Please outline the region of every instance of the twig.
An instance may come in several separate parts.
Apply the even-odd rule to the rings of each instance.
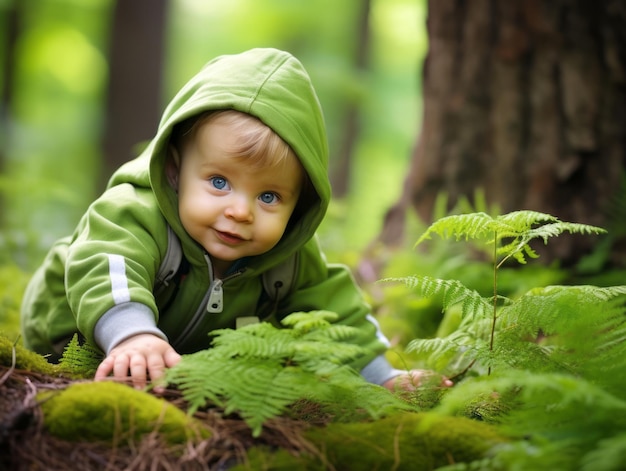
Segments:
[[[468,365],[468,366],[458,373],[452,376],[448,377],[449,380],[453,381],[457,378],[467,373],[472,367],[475,364],[476,360],[477,359],[473,359]]]

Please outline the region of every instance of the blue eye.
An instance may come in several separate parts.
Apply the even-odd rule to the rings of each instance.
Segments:
[[[228,185],[228,183],[226,179],[222,177],[216,176],[217,177],[212,177],[211,176],[210,181],[214,188],[221,190],[227,189]]]
[[[268,204],[273,204],[277,202],[279,198],[278,197],[275,193],[269,192],[267,192],[260,195],[259,198],[263,203]]]

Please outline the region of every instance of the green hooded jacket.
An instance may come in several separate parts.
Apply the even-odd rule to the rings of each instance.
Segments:
[[[43,354],[59,354],[69,339],[77,332],[107,353],[122,340],[140,333],[152,333],[168,340],[180,354],[210,347],[209,331],[222,328],[234,328],[237,318],[249,316],[278,319],[292,312],[324,309],[338,313],[340,323],[357,327],[362,334],[354,341],[371,352],[353,365],[370,381],[380,383],[396,375],[382,355],[388,346],[347,267],[327,263],[317,244],[315,233],[326,212],[331,192],[327,174],[328,158],[327,141],[322,111],[308,75],[299,61],[288,53],[272,49],[254,49],[240,54],[219,57],[211,61],[180,90],[165,110],[156,135],[139,157],[122,166],[112,177],[105,192],[88,208],[72,236],[59,240],[52,248],[27,288],[22,307],[22,328],[25,346]],[[168,144],[175,124],[206,111],[232,109],[253,115],[270,127],[290,145],[306,170],[317,194],[317,199],[304,215],[290,225],[278,244],[267,253],[239,261],[237,269],[221,280],[214,280],[210,259],[203,249],[184,230],[178,215],[177,194],[168,183],[165,168]],[[275,307],[263,289],[261,274],[297,252],[298,267],[291,291]],[[155,295],[156,276],[168,249],[168,224],[180,239],[186,267],[185,278]],[[208,312],[206,307],[217,282],[223,301],[219,312]]]

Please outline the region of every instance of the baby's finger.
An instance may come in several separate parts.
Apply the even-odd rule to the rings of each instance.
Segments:
[[[170,368],[174,366],[179,362],[181,358],[180,354],[179,354],[172,348],[167,351],[164,356],[164,359],[166,367]]]
[[[451,380],[445,377],[442,378],[442,384],[440,384],[444,387],[452,387],[454,384],[455,383]]]
[[[131,356],[129,364],[130,375],[132,379],[132,383],[135,389],[142,389],[146,386],[147,378],[147,371],[146,358],[142,355],[135,354]]]
[[[105,380],[111,373],[113,370],[114,362],[114,358],[109,356],[104,359],[97,368],[94,378],[95,381]]]
[[[113,377],[115,380],[122,381],[126,380],[128,378],[129,362],[130,360],[126,354],[119,354],[114,356],[113,365]]]
[[[150,379],[153,383],[159,382],[162,378],[164,374],[165,365],[164,360],[162,356],[157,354],[153,354],[148,357],[147,364],[147,368],[149,373]]]

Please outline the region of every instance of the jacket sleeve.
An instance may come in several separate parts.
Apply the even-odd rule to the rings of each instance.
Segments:
[[[132,335],[140,333],[151,333],[166,338],[156,326],[158,313],[152,290],[158,266],[167,246],[167,234],[165,222],[150,191],[126,184],[113,187],[93,203],[81,221],[69,248],[65,274],[67,295],[70,307],[75,316],[78,329],[90,341],[95,343],[107,353],[117,343]]]
[[[299,266],[294,288],[279,309],[285,313],[316,310],[326,310],[337,313],[339,317],[336,322],[358,328],[360,332],[352,341],[366,350],[367,354],[359,358],[351,365],[370,382],[380,384],[402,373],[392,368],[384,356],[384,352],[389,348],[389,342],[381,331],[378,323],[371,313],[371,309],[347,266],[327,263],[325,256],[320,250],[316,237],[306,244],[300,252]]]

